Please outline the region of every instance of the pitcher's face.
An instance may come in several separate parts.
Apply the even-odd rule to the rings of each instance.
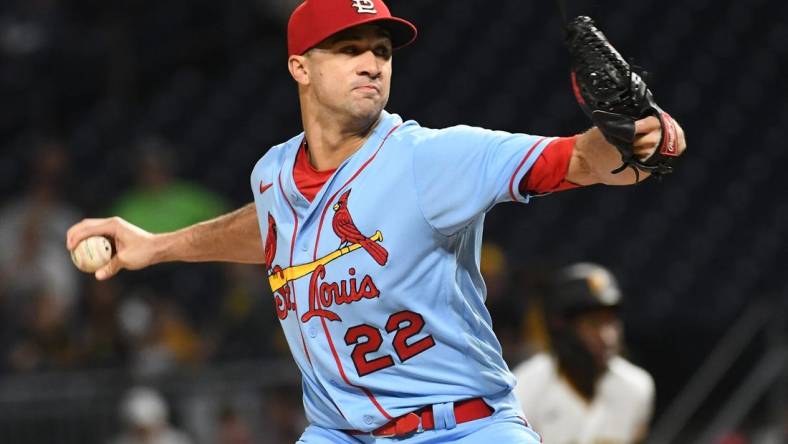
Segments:
[[[309,78],[309,87],[316,101],[328,110],[345,114],[353,118],[375,120],[385,107],[389,98],[392,69],[392,47],[391,40],[383,29],[375,25],[362,25],[336,34],[308,52],[306,56]]]

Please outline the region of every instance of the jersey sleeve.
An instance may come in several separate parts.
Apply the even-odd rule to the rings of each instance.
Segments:
[[[427,130],[415,138],[413,155],[414,167],[414,180],[421,208],[425,218],[436,230],[445,235],[452,235],[498,203],[508,201],[528,202],[530,195],[521,194],[519,185],[543,150],[554,139],[543,137],[489,130],[467,126],[457,126],[439,130]]]

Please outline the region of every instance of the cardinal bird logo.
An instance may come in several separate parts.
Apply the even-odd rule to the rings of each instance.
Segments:
[[[351,190],[348,190],[340,196],[339,201],[332,207],[335,212],[332,222],[332,228],[341,241],[340,248],[345,245],[358,244],[381,266],[386,264],[388,257],[388,253],[386,249],[373,240],[363,235],[356,226],[348,209],[348,200]]]
[[[268,230],[265,244],[264,251],[266,266],[270,272],[273,266],[272,264],[275,258],[276,254],[277,242],[276,223],[273,217],[269,211],[268,216]]]

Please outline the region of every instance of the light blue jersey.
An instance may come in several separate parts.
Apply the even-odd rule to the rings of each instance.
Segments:
[[[517,191],[521,180],[552,139],[460,126],[434,131],[386,112],[363,147],[342,163],[311,203],[297,190],[292,172],[303,134],[269,150],[256,165],[250,177],[262,235],[266,241],[267,273],[278,315],[294,358],[302,373],[305,411],[310,424],[329,429],[373,430],[402,415],[427,405],[480,397],[495,409],[495,415],[523,416],[511,392],[516,381],[505,364],[485,304],[485,288],[479,269],[484,214],[498,202],[528,200]]]

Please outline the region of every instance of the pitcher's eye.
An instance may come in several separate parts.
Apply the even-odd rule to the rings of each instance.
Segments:
[[[347,45],[349,46],[344,46],[340,48],[340,52],[344,54],[352,55],[356,55],[360,54],[360,50],[357,46],[353,45]]]
[[[382,45],[375,48],[374,52],[377,57],[380,57],[387,60],[391,57],[392,50],[389,47]]]

